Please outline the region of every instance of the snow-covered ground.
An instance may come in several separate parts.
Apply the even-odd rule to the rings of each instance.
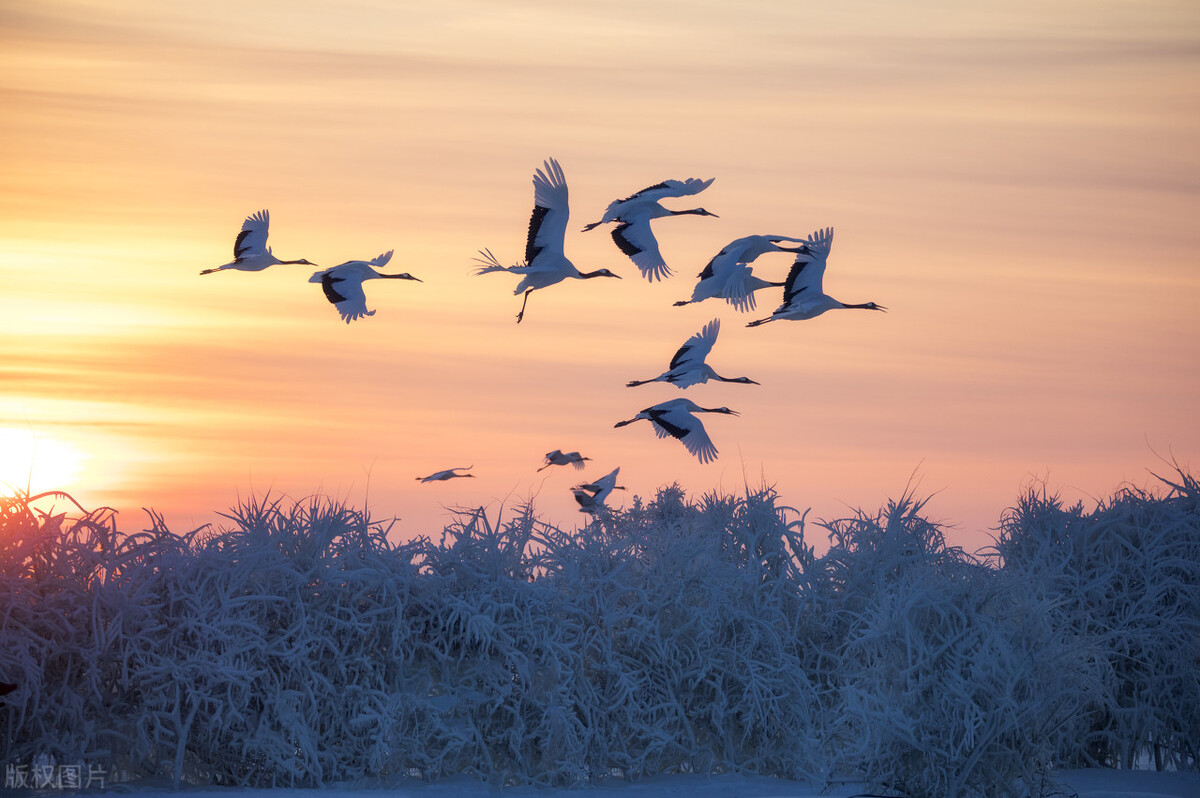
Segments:
[[[109,794],[127,794],[139,798],[220,798],[251,795],[257,798],[401,798],[510,798],[844,798],[876,794],[863,786],[851,784],[828,788],[777,779],[746,776],[688,776],[674,775],[642,779],[636,782],[572,790],[560,790],[529,787],[497,787],[461,778],[446,779],[433,783],[386,789],[361,789],[327,788],[319,790],[281,789],[194,788],[175,791],[168,786],[114,786],[107,789]],[[1058,772],[1056,781],[1045,794],[1048,798],[1200,798],[1200,773],[1100,770],[1071,770]],[[40,792],[44,796],[64,793]]]

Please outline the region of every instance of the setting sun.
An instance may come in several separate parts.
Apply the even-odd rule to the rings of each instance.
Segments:
[[[82,458],[80,452],[71,445],[55,438],[28,430],[9,428],[0,428],[0,490],[7,492],[16,489],[35,491],[68,489],[79,472]]]

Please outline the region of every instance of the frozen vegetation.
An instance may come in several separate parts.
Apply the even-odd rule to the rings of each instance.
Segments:
[[[855,782],[894,796],[1065,795],[1054,775],[1068,768],[1200,770],[1200,484],[1183,470],[1151,491],[1128,487],[1088,511],[1032,489],[1003,517],[993,547],[974,556],[949,545],[913,495],[847,518],[809,525],[769,489],[689,500],[676,486],[569,531],[545,525],[526,507],[503,519],[467,510],[437,539],[389,542],[386,525],[333,501],[252,500],[229,514],[223,528],[174,534],[153,513],[148,531],[122,535],[106,511],[60,515],[37,511],[25,495],[0,502],[0,681],[18,684],[0,709],[0,762],[90,762],[116,779],[262,787],[478,782],[494,785],[606,787],[678,774],[789,778],[820,786]],[[815,530],[832,544],[819,558],[806,538]]]

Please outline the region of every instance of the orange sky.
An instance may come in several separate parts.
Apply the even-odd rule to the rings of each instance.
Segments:
[[[0,431],[0,470],[21,446],[19,433],[41,440],[32,489],[66,488],[87,505],[114,505],[131,532],[154,506],[178,532],[207,521],[250,493],[332,494],[399,520],[397,535],[439,532],[449,505],[506,507],[533,496],[546,521],[576,523],[569,485],[618,467],[631,495],[677,481],[693,495],[771,482],[788,505],[828,519],[899,496],[914,473],[931,515],[954,525],[950,540],[975,549],[1024,485],[1040,479],[1070,499],[1107,495],[1125,479],[1144,485],[1172,454],[1185,464],[1200,451],[1200,271],[1200,9],[1192,2],[980,3],[610,2],[285,3],[53,0],[0,6]],[[843,301],[886,304],[889,314],[849,312],[746,329],[780,300],[766,291],[750,315],[713,301],[676,309],[706,261],[731,239],[754,233],[803,236],[824,225],[837,229],[825,289]],[[625,279],[573,282],[535,293],[519,327],[514,276],[470,274],[475,250],[488,246],[507,264],[522,256],[535,169],[549,156],[563,163],[572,196],[566,252],[583,271],[609,266]],[[344,326],[301,266],[199,277],[199,270],[227,262],[243,218],[268,207],[275,254],[330,265],[396,249],[390,268],[424,280],[368,285],[376,316]],[[601,230],[580,232],[612,200],[667,178],[717,178],[704,194],[668,204],[717,212],[655,223],[673,279],[650,285]],[[721,458],[705,466],[643,424],[615,430],[613,424],[656,402],[682,395],[742,413],[706,421]],[[721,373],[755,378],[762,385],[624,386],[660,373],[684,339],[718,316],[723,330],[709,362]],[[593,457],[587,471],[536,468],[557,447]],[[414,477],[469,464],[479,478],[423,486]],[[759,259],[755,272],[781,280],[791,260],[784,253]]]

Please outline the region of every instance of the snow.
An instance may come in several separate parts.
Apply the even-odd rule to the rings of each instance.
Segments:
[[[847,784],[828,788],[773,778],[736,775],[674,775],[645,778],[635,782],[577,789],[554,789],[518,786],[501,788],[465,778],[450,778],[403,787],[364,789],[331,787],[318,790],[213,788],[172,790],[169,786],[114,786],[108,791],[138,798],[236,798],[367,798],[582,798],[851,798],[873,793],[863,784]],[[1200,773],[1091,769],[1058,771],[1055,775],[1057,784],[1047,793],[1051,796],[1089,798],[1200,798]]]
[[[197,794],[304,791],[401,795],[776,796],[902,795],[908,798],[1200,795],[1195,745],[1200,725],[1200,484],[1187,476],[1168,498],[1127,490],[1090,515],[1034,494],[1014,508],[986,561],[952,548],[910,495],[878,511],[823,523],[833,546],[820,558],[805,541],[804,523],[770,491],[687,502],[678,487],[569,531],[538,523],[529,509],[501,522],[470,511],[442,539],[395,546],[362,514],[320,499],[290,508],[277,501],[253,503],[228,516],[234,526],[179,538],[162,528],[125,539],[93,520],[34,515],[19,503],[0,515],[0,675],[16,685],[4,698],[0,759],[10,767],[113,772],[109,790],[150,797],[178,786]]]

